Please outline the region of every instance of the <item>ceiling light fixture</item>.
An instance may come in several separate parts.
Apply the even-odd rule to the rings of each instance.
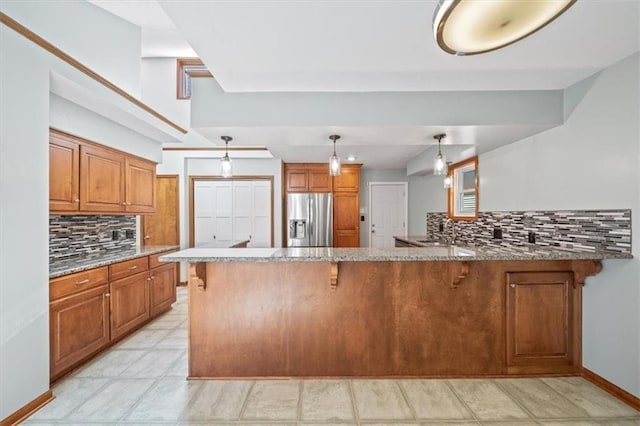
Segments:
[[[350,156],[347,156],[346,160],[350,162],[356,161],[357,157],[353,155],[348,155]]]
[[[451,174],[447,174],[447,175],[444,179],[443,183],[444,185],[444,189],[448,189],[452,187],[452,176]],[[451,161],[446,161],[447,171],[452,163]]]
[[[461,56],[478,54],[492,51],[512,44],[534,33],[554,20],[574,4],[577,0],[440,0],[434,14],[433,29],[437,43],[443,50],[451,54]]]
[[[231,160],[228,154],[228,144],[233,138],[229,136],[221,136],[221,138],[225,143],[225,155],[221,159],[221,173],[224,178],[230,178],[232,175],[232,165]]]
[[[336,153],[335,144],[336,144],[336,140],[340,139],[340,135],[332,135],[328,137],[333,141],[333,153],[329,160],[329,168],[331,176],[335,176],[340,175],[341,167],[340,160]]]
[[[438,153],[434,160],[434,175],[443,175],[447,174],[447,167],[446,156],[443,155],[441,151],[441,140],[446,137],[446,134],[438,134],[433,136],[434,138],[438,140]]]

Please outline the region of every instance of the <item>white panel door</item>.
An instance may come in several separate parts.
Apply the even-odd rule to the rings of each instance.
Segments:
[[[252,223],[251,219],[252,213],[252,193],[253,181],[248,181],[238,180],[233,182],[233,244],[234,244],[244,241],[250,240],[252,232]]]
[[[407,184],[403,182],[399,183],[379,183],[371,182],[370,187],[370,247],[378,247],[383,248],[390,247],[394,247],[395,243],[394,236],[401,235],[406,235],[407,223]]]
[[[216,207],[215,211],[216,225],[216,232],[214,238],[217,243],[226,245],[230,247],[232,245],[233,237],[233,204],[232,181],[215,181],[215,191]]]
[[[215,206],[215,193],[214,182],[210,181],[194,181],[194,246],[198,247],[204,244],[212,242],[216,233]]]
[[[272,223],[271,212],[271,181],[253,181],[252,190],[252,220],[251,247],[271,247],[271,227]]]

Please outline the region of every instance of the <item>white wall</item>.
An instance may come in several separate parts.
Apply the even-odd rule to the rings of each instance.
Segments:
[[[640,208],[640,54],[636,54],[567,90],[573,110],[564,125],[479,156],[479,199],[481,211],[608,209],[632,208],[634,260],[605,260],[602,273],[588,279],[584,288],[583,313],[583,365],[603,377],[635,395],[640,397],[640,225],[637,220]],[[410,184],[411,232],[424,233],[426,212],[446,211],[446,192],[439,177],[411,177]],[[580,102],[575,106],[575,92],[586,90]]]
[[[53,1],[41,0],[24,1],[20,0],[3,0],[0,6],[2,11],[43,38],[118,86],[130,94],[140,98],[140,80],[141,32],[140,28],[111,14],[84,0]]]
[[[369,202],[369,182],[408,182],[409,180],[406,174],[406,169],[369,169],[365,167],[361,169],[360,180],[360,208],[361,216],[364,215],[365,220],[360,222],[360,247],[369,247],[369,232],[370,221]]]
[[[176,58],[143,58],[141,65],[141,86],[142,100],[147,104],[179,125],[185,128],[190,128],[191,101],[187,99],[177,99],[177,82],[176,71],[177,67]]]
[[[0,25],[0,221],[0,420],[6,417],[49,390],[48,230],[48,131],[50,123],[50,74],[54,72],[120,108],[140,114],[140,109],[4,25]],[[130,25],[118,26],[113,16],[82,1],[70,11],[74,24],[61,15],[72,2],[23,2],[3,1],[0,5],[2,11],[58,45],[88,67],[101,73],[122,88],[136,91],[139,79],[138,60],[129,49],[139,49],[139,33],[131,30]],[[53,117],[63,127],[76,130],[79,136],[105,131],[80,122],[84,118],[64,113]],[[142,138],[119,148],[136,153],[148,141]],[[160,144],[156,144],[156,151],[148,155],[158,159],[161,149]],[[102,30],[102,39],[95,33]],[[97,41],[101,49],[94,47]]]

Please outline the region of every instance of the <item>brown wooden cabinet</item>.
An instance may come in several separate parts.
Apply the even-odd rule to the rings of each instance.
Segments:
[[[360,247],[360,215],[359,192],[360,170],[361,165],[357,164],[350,164],[348,165],[342,165],[340,175],[333,177],[334,203],[333,216],[333,243],[334,247]]]
[[[105,284],[53,301],[50,305],[50,374],[52,378],[90,356],[106,345],[110,340],[109,325],[109,286]]]
[[[49,209],[53,211],[68,211],[73,212],[79,210],[79,171],[80,145],[76,142],[62,134],[53,131],[50,136],[49,153]]]
[[[149,295],[149,285],[150,279],[149,274],[145,271],[110,283],[111,303],[111,338],[115,339],[127,333],[150,318]]]
[[[177,264],[173,263],[161,265],[150,270],[150,315],[153,317],[166,310],[176,301]]]
[[[285,186],[286,192],[291,193],[324,192],[332,192],[332,178],[329,173],[328,164],[308,163],[295,163],[293,164],[285,164],[284,168],[285,180]]]
[[[155,163],[52,129],[50,129],[50,211],[54,213],[153,213],[155,209]]]
[[[581,329],[581,286],[575,286],[573,272],[555,272],[521,272],[507,273],[506,292],[506,303],[507,373],[512,374],[562,373],[574,373],[580,371],[581,359],[580,353]]]

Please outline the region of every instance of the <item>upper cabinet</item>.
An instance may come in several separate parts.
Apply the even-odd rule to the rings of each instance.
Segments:
[[[50,212],[55,213],[153,213],[155,209],[155,163],[86,141],[51,129],[50,134]]]
[[[340,175],[333,177],[333,187],[335,192],[359,192],[360,170],[361,165],[357,164],[352,164],[346,165],[342,164]]]
[[[325,192],[332,192],[332,181],[327,164],[299,163],[293,164],[285,164],[284,168],[286,191],[288,193]]]

